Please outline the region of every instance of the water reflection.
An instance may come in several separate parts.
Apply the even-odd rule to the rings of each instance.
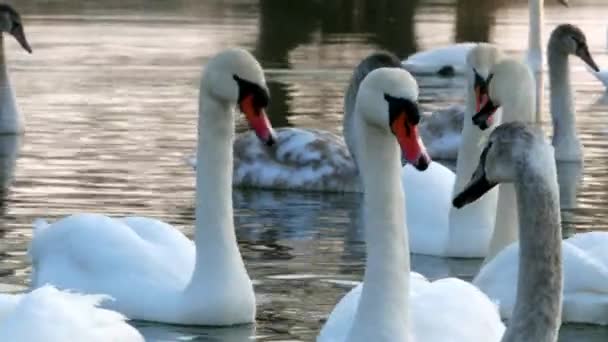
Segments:
[[[495,16],[494,15],[498,5],[505,2],[501,0],[489,0],[485,1],[467,0],[458,0],[456,7],[455,42],[490,42],[490,31],[494,23]]]
[[[21,145],[22,137],[18,135],[0,135],[0,208],[4,208],[6,197],[9,193],[10,187],[13,181],[17,159]]]
[[[0,141],[0,155],[9,163],[1,170],[13,172],[15,180],[2,197],[0,256],[0,281],[12,285],[27,285],[30,266],[26,256],[32,221],[38,217],[56,217],[79,211],[99,211],[116,215],[144,215],[166,220],[192,237],[194,184],[193,173],[183,160],[195,148],[196,98],[200,68],[211,55],[228,46],[239,45],[252,50],[266,68],[272,69],[268,77],[272,100],[269,113],[274,126],[302,126],[340,132],[343,91],[353,66],[369,52],[383,47],[403,57],[419,49],[465,40],[491,40],[520,55],[524,47],[527,12],[525,1],[332,0],[324,1],[241,0],[237,1],[160,0],[56,1],[9,0],[23,12],[27,31],[36,53],[26,58],[12,41],[8,43],[11,78],[28,126],[22,153],[4,153]],[[327,313],[363,272],[364,250],[360,196],[237,191],[233,196],[238,240],[257,291],[258,323],[255,331],[250,327],[230,331],[135,322],[151,341],[248,339],[253,334],[260,340],[313,340]],[[607,177],[608,161],[608,106],[601,99],[605,89],[575,62],[572,76],[577,94],[577,127],[586,150],[583,170],[558,167],[565,228],[572,230],[608,228]],[[587,32],[592,52],[600,65],[608,65],[603,14],[608,10],[606,3],[578,0],[566,12],[547,0],[547,28],[565,20],[578,24]],[[426,111],[462,102],[464,80],[420,77],[421,101]],[[440,259],[413,255],[411,267],[433,279],[454,275],[469,279],[477,272],[481,260]],[[565,326],[560,342],[607,340],[608,330],[583,326]],[[10,184],[11,176],[0,179],[0,184]],[[245,129],[244,121],[238,121],[238,129]],[[14,168],[15,156],[19,156],[18,167]]]
[[[237,342],[243,342],[250,341],[255,339],[255,325],[244,325],[232,327],[212,327],[206,328],[172,325],[166,325],[160,326],[156,324],[145,322],[132,322],[145,337],[147,342],[181,341],[206,342],[232,341]]]

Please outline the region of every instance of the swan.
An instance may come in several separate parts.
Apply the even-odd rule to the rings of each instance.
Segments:
[[[485,257],[488,252],[495,221],[497,197],[497,192],[493,191],[481,200],[462,210],[453,209],[451,203],[453,192],[460,191],[468,181],[481,152],[481,142],[487,138],[488,132],[480,130],[471,120],[473,115],[486,101],[484,80],[488,78],[492,66],[504,58],[503,53],[491,44],[481,43],[469,52],[468,61],[465,107],[465,118],[463,122],[462,139],[459,149],[455,175],[450,169],[443,172],[432,170],[417,174],[410,169],[404,168],[402,176],[404,190],[410,187],[410,191],[406,191],[406,210],[409,214],[407,220],[410,237],[410,247],[413,253],[447,257]]]
[[[403,67],[414,73],[462,74],[466,69],[466,55],[475,45],[475,43],[465,42],[415,53],[402,62]],[[534,74],[536,82],[536,88],[537,105],[536,109],[537,121],[540,121],[540,114],[542,109],[544,84],[542,73],[543,63],[542,40],[542,30],[544,23],[544,12],[543,10],[544,0],[528,0],[529,12],[528,47],[525,60],[532,70]],[[568,0],[558,0],[563,5],[568,7]]]
[[[493,192],[474,204],[462,210],[452,210],[451,205],[451,193],[462,188],[473,170],[474,162],[481,152],[480,142],[487,137],[488,132],[483,132],[471,123],[471,118],[476,109],[481,107],[487,97],[482,89],[489,74],[490,68],[503,57],[502,53],[491,44],[481,43],[476,48],[470,51],[467,92],[466,120],[461,120],[463,124],[462,143],[459,147],[459,156],[456,174],[439,163],[432,163],[426,172],[420,174],[410,165],[403,166],[402,175],[402,184],[408,200],[405,209],[409,213],[407,221],[410,232],[410,244],[412,252],[427,255],[477,258],[486,256],[492,237],[495,219],[497,192]],[[345,96],[344,119],[344,144],[338,136],[326,133],[335,140],[334,147],[341,143],[340,148],[336,148],[339,159],[349,157],[353,169],[352,174],[358,178],[358,171],[351,156],[356,156],[355,146],[357,138],[353,133],[354,116],[354,104],[360,83],[370,71],[384,65],[392,65],[399,67],[394,56],[384,53],[375,53],[363,60],[355,70]],[[247,159],[257,163],[261,175],[272,177],[277,158],[269,157],[275,153],[272,149],[263,148],[256,140],[242,146],[254,148],[267,156],[259,159],[271,159],[266,163],[258,162],[255,156]],[[280,130],[276,151],[281,151],[282,145],[290,145],[288,141],[282,140],[281,135],[289,132],[295,136],[301,131],[313,140],[315,136],[311,130],[301,130],[289,128]],[[289,178],[287,172],[279,184],[290,184],[294,187],[300,174],[295,173]],[[303,186],[303,190],[327,188],[327,181],[314,186]],[[313,148],[333,146],[320,141],[312,145]],[[495,238],[502,246],[511,243],[512,239],[502,243],[500,236]],[[241,155],[239,145],[235,143],[234,150],[236,155]],[[292,154],[293,160],[298,160],[295,148]],[[315,158],[322,160],[323,153],[317,153]],[[358,186],[359,179],[349,182]],[[347,177],[341,176],[340,181],[344,183]],[[235,162],[235,173],[240,168]],[[415,191],[423,187],[426,191]],[[303,149],[305,153],[310,149]]]
[[[477,45],[473,42],[464,42],[431,49],[414,53],[402,61],[402,66],[407,70],[413,73],[432,74],[464,74],[467,68],[466,63],[466,57],[469,51]],[[544,0],[528,0],[529,12],[528,49],[526,56],[526,60],[533,69],[533,71],[542,71],[543,57],[541,45],[542,45],[543,9]],[[563,5],[568,7],[568,0],[558,0]]]
[[[465,189],[454,197],[454,206],[458,208],[472,202],[499,183],[510,183],[514,185],[517,198],[519,229],[521,248],[519,252],[519,272],[517,272],[517,283],[509,283],[512,288],[518,288],[512,316],[501,342],[527,341],[556,342],[561,321],[563,277],[562,272],[562,238],[556,170],[552,147],[546,142],[543,133],[521,122],[509,122],[501,125],[492,132],[481,156],[477,168]]]
[[[17,109],[14,93],[10,84],[4,49],[4,36],[0,34],[0,134],[19,134],[23,132],[23,120]],[[6,4],[0,4],[0,31],[11,34],[27,52],[32,53],[32,50],[27,40],[25,35],[21,18],[18,12],[10,6]]]
[[[304,191],[347,192],[361,192],[358,170],[353,157],[352,148],[355,144],[352,132],[354,101],[361,82],[369,72],[381,67],[400,67],[400,62],[396,56],[387,52],[376,52],[363,59],[355,68],[344,97],[343,137],[324,130],[288,127],[276,129],[276,148],[269,148],[260,142],[252,132],[238,133],[233,144],[234,163],[233,186],[242,187]],[[432,155],[445,156],[458,140],[460,132],[458,127],[445,131],[446,125],[454,126],[452,122],[446,122],[446,119],[458,122],[462,125],[462,113],[455,107],[425,117],[420,126],[420,134],[424,141],[432,141],[433,149],[428,152]],[[450,170],[438,164],[431,167],[445,172]],[[196,168],[196,158],[190,158],[189,163]]]
[[[548,45],[548,62],[549,66],[551,111],[553,127],[552,143],[555,149],[555,156],[557,161],[577,162],[582,160],[582,146],[576,131],[573,92],[571,87],[568,57],[574,55],[580,58],[588,67],[597,72],[599,69],[589,51],[585,34],[579,27],[569,24],[561,24],[554,29],[550,37]]]
[[[604,324],[608,323],[608,261],[608,255],[604,252],[608,246],[608,233],[594,232],[579,234],[563,243],[564,299],[562,320],[569,322]],[[473,281],[476,286],[499,304],[501,317],[510,319],[515,307],[515,286],[518,273],[518,242],[517,219],[519,215],[517,189],[511,184],[500,184],[497,215],[493,239],[482,268]],[[533,122],[534,98],[528,95],[532,92],[533,78],[526,66],[514,60],[504,60],[493,68],[491,72],[493,76],[489,86],[489,98],[487,104],[474,118],[477,124],[490,117],[490,112],[500,104],[503,108],[503,121]],[[531,149],[530,156],[536,154],[537,149]]]
[[[553,131],[552,143],[555,149],[556,161],[579,162],[582,158],[582,146],[576,132],[574,103],[571,86],[568,59],[569,55],[579,56],[592,70],[599,70],[589,51],[584,33],[576,26],[569,24],[561,24],[554,29],[548,42],[548,59],[550,80],[551,108]],[[496,110],[491,101],[486,103],[488,110]],[[481,119],[482,129],[487,128]]]
[[[25,294],[0,294],[0,341],[26,341],[33,342],[38,341],[53,342],[80,341],[103,342],[107,341],[124,342],[142,342],[145,340],[138,331],[127,323],[124,316],[116,312],[98,307],[102,301],[110,300],[107,296],[99,295],[85,295],[57,290],[54,286],[46,285]]]
[[[487,95],[485,104],[472,119],[473,123],[484,130],[490,126],[494,120],[493,116],[498,107],[503,107],[502,123],[517,121],[525,123],[535,123],[534,113],[535,107],[535,97],[529,95],[534,92],[535,80],[530,69],[523,63],[511,58],[506,58],[492,67],[487,86]],[[495,221],[492,238],[490,242],[488,253],[485,257],[486,263],[507,246],[518,239],[516,196],[515,189],[512,184],[500,184]]]
[[[115,299],[105,305],[133,319],[191,325],[230,325],[253,322],[255,315],[255,299],[251,281],[244,266],[235,237],[232,206],[231,180],[232,176],[232,145],[234,125],[233,109],[237,104],[260,139],[267,144],[273,144],[275,139],[264,109],[269,101],[268,92],[262,68],[251,54],[236,48],[223,51],[210,59],[203,73],[200,85],[198,132],[198,159],[203,161],[196,174],[195,238],[194,243],[172,226],[155,219],[143,217],[111,218],[103,215],[87,213],[72,215],[51,224],[41,221],[35,222],[33,239],[29,253],[33,263],[32,284],[34,288],[49,283],[63,289],[70,289],[85,293],[107,294]]]
[[[404,192],[395,186],[401,181],[398,142],[404,155],[419,170],[426,169],[427,157],[417,135],[417,124],[420,119],[417,107],[418,88],[414,79],[407,71],[397,68],[382,68],[373,71],[364,79],[356,99],[355,112],[355,126],[357,158],[361,171],[364,194],[365,229],[367,258],[363,283],[351,290],[336,306],[318,337],[318,341],[405,341],[412,340],[429,342],[438,341],[498,341],[504,330],[504,326],[500,320],[495,305],[471,284],[454,278],[444,279],[430,283],[420,275],[413,273],[408,274],[410,268],[407,233],[404,229],[406,212],[402,210],[405,203]]]

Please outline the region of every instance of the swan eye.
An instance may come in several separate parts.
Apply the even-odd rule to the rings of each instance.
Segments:
[[[384,99],[388,102],[389,108],[389,126],[393,127],[392,126],[393,122],[398,119],[400,115],[405,115],[407,124],[412,125],[417,125],[420,120],[420,114],[417,103],[407,99],[392,96],[388,94],[384,94]]]
[[[256,108],[266,108],[270,102],[270,98],[266,90],[256,83],[245,80],[236,75],[233,75],[233,78],[237,83],[239,90],[239,94],[238,103],[248,96],[253,96],[253,103]]]

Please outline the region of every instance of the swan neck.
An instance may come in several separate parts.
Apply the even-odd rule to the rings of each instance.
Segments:
[[[17,110],[15,98],[10,82],[6,62],[4,46],[4,35],[0,32],[0,134],[15,134],[23,132],[23,124],[22,119]]]
[[[561,320],[561,301],[563,283],[561,246],[562,240],[558,190],[555,167],[551,153],[551,158],[546,158],[542,164],[532,161],[539,166],[534,166],[529,163],[519,163],[515,187],[517,195],[520,225],[519,273],[516,302],[511,322],[502,341],[541,341],[552,342],[556,340]]]
[[[408,323],[409,272],[410,268],[407,234],[405,229],[404,194],[401,187],[399,150],[395,138],[384,130],[367,125],[357,118],[356,129],[362,139],[358,140],[357,149],[364,189],[364,220],[367,257],[362,291],[356,315],[347,341],[407,341]]]
[[[357,154],[355,152],[356,147],[355,124],[355,104],[358,91],[361,83],[367,74],[379,67],[379,66],[368,61],[361,64],[356,67],[351,78],[344,97],[344,105],[343,134],[347,147],[354,161]]]
[[[4,74],[6,70],[6,65],[4,43],[4,34],[0,33],[0,64]]]
[[[354,161],[355,158],[355,147],[354,126],[354,111],[356,98],[360,84],[365,75],[366,74],[361,75],[359,68],[357,68],[350,81],[344,97],[344,108],[343,131],[345,142]]]
[[[516,204],[516,196],[513,184],[500,184],[497,206],[501,210],[496,210],[496,220],[492,237],[489,247],[488,254],[484,260],[484,264],[485,264],[492,260],[499,252],[512,243],[518,240],[518,231],[519,225],[518,212]]]
[[[529,0],[529,20],[528,43],[528,54],[533,53],[536,59],[540,59],[541,63],[540,65],[542,68],[542,26],[544,22],[544,13],[543,8],[544,4],[544,0]]]
[[[197,156],[198,164],[196,171],[196,192],[195,225],[196,263],[191,285],[210,277],[220,277],[225,276],[231,272],[245,272],[244,266],[236,241],[233,218],[232,201],[232,167],[233,163],[232,146],[234,127],[233,106],[228,103],[216,100],[201,90],[199,107]]]
[[[575,112],[571,85],[568,59],[568,55],[549,45],[548,59],[550,80],[550,90],[551,102],[550,107],[552,116],[553,128],[553,144],[559,149],[559,141],[565,141],[576,140],[576,132],[574,112]],[[555,152],[559,155],[559,151]]]
[[[456,169],[456,178],[454,188],[454,193],[461,191],[469,181],[479,159],[481,152],[481,146],[480,142],[487,134],[472,123],[472,118],[475,113],[475,106],[476,100],[474,92],[472,90],[474,86],[472,81],[468,77],[466,89],[465,108],[462,135],[462,141],[458,153]]]
[[[475,236],[476,241],[488,241],[494,225],[497,199],[497,190],[492,190],[477,201],[461,209],[450,207],[449,218],[449,227],[445,249],[445,256],[471,257],[484,257],[487,252],[487,244],[471,244],[470,237]],[[473,83],[472,76],[467,77],[464,120],[456,167],[456,174],[453,193],[460,192],[469,181],[479,160],[482,148],[482,142],[489,132],[481,130],[472,123],[472,117],[475,113],[475,95],[473,91]],[[500,108],[496,114],[498,122],[502,110]]]

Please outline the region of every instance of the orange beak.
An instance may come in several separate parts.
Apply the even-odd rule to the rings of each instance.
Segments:
[[[263,108],[257,108],[254,104],[254,95],[248,95],[239,103],[240,109],[244,114],[251,127],[262,142],[268,146],[274,145],[275,139],[273,129]]]
[[[431,161],[430,157],[428,155],[417,130],[417,126],[410,124],[407,120],[407,116],[404,111],[391,123],[391,130],[396,137],[401,148],[405,160],[417,169],[421,171],[427,168]]]
[[[476,86],[475,86],[476,106],[476,112],[479,112],[485,105],[488,101],[489,98],[487,93],[482,93],[481,88],[482,87]]]

